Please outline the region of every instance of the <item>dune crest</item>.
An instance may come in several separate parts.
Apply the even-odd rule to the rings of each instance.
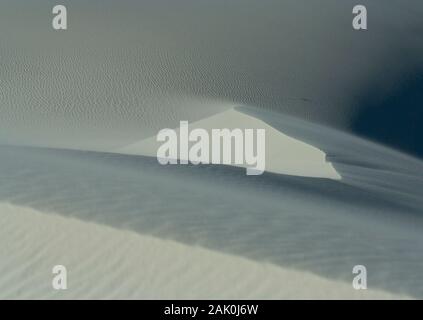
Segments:
[[[351,299],[404,299],[406,295],[394,294],[381,290],[354,290],[350,283],[326,279],[307,272],[297,271],[210,250],[112,228],[106,226],[63,217],[5,203],[0,203],[0,242],[9,244],[0,251],[0,271],[4,276],[0,282],[0,299],[28,299],[39,298],[58,299],[137,299],[141,298],[182,299],[212,299],[216,298],[235,299],[291,299],[295,298],[308,299],[342,298]],[[66,266],[68,273],[68,289],[63,291],[55,291],[51,285],[52,278],[51,267],[59,263]],[[29,259],[35,252],[38,259]],[[8,232],[12,229],[20,232]],[[25,276],[30,271],[31,277]]]
[[[331,163],[326,161],[326,154],[318,148],[287,135],[267,124],[261,120],[235,109],[231,109],[189,124],[190,130],[200,128],[204,129],[211,135],[212,129],[266,129],[266,167],[265,171],[280,174],[306,177],[325,178],[337,180],[341,179],[340,175],[334,168]],[[148,156],[155,157],[158,149],[162,143],[156,140],[156,136],[151,137],[115,150],[114,152],[123,154]],[[235,166],[246,167],[245,165],[234,164]],[[175,130],[179,136],[179,128]]]

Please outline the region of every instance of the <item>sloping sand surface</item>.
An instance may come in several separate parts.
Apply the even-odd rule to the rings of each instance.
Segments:
[[[28,207],[40,212],[65,216],[161,239],[253,261],[260,265],[272,264],[277,267],[315,276],[339,283],[351,284],[353,265],[362,264],[368,268],[368,285],[370,290],[380,290],[401,296],[422,297],[423,239],[422,195],[423,185],[423,164],[418,160],[343,133],[282,115],[249,109],[256,117],[272,124],[275,129],[286,125],[289,135],[317,146],[326,152],[332,164],[343,178],[339,180],[283,175],[266,172],[261,176],[245,176],[245,169],[229,166],[204,165],[198,166],[161,166],[154,157],[83,151],[4,146],[0,147],[0,202],[20,207]],[[31,245],[27,242],[28,248],[19,251],[23,262],[32,263],[38,260]],[[9,291],[14,289],[15,283],[8,281],[14,271],[7,268],[1,275]],[[275,297],[269,291],[265,293],[251,289],[251,297]],[[108,249],[104,247],[110,260],[114,261],[116,248]],[[16,227],[15,235],[25,237],[26,231]],[[93,256],[93,265],[101,265],[101,259]],[[125,295],[117,286],[114,296]],[[312,295],[317,289],[311,286],[307,288]],[[184,289],[180,287],[179,296],[185,297]],[[291,291],[289,287],[283,294],[288,296]],[[110,278],[122,279],[118,273]],[[153,280],[161,283],[162,279],[158,277]]]
[[[195,122],[189,125],[190,130],[198,128],[208,131],[210,138],[212,129],[222,129],[226,128],[231,130],[236,129],[264,129],[266,134],[266,150],[265,155],[266,171],[280,174],[337,179],[341,178],[331,164],[327,162],[325,153],[318,149],[299,140],[292,138],[273,128],[264,122],[258,119],[236,110],[231,109],[210,117]],[[124,154],[141,155],[156,157],[157,151],[161,144],[155,136],[149,138],[122,148],[118,148],[115,152]],[[179,138],[179,129],[176,130]],[[207,162],[211,164],[211,159]],[[239,165],[238,166],[245,167],[245,165]]]
[[[23,2],[12,0],[0,0],[0,72],[2,76],[0,88],[0,142],[39,145],[53,147],[94,149],[132,143],[148,137],[165,127],[177,127],[180,120],[196,121],[239,105],[249,105],[297,116],[314,122],[318,121],[345,130],[351,130],[351,123],[362,106],[356,98],[362,95],[381,96],[389,94],[407,75],[423,68],[423,44],[421,40],[421,21],[423,6],[422,0],[408,0],[406,7],[403,0],[391,0],[388,6],[385,0],[361,0],[371,14],[371,29],[367,32],[355,32],[352,28],[352,9],[357,0],[321,0],[317,3],[306,0],[217,0],[209,1],[187,0],[109,0],[73,1],[69,8],[69,27],[64,34],[51,29],[51,1]]]
[[[0,203],[0,242],[9,244],[0,248],[0,299],[18,298],[23,299],[68,299],[72,298],[113,299],[157,298],[164,299],[294,299],[340,299],[395,299],[407,297],[376,290],[354,290],[350,284],[328,280],[308,273],[294,271],[266,263],[260,263],[238,257],[206,250],[199,247],[183,245],[177,243],[99,225],[39,212],[32,209]],[[68,278],[68,290],[55,291],[50,284],[53,278],[52,267],[57,264],[66,265]]]
[[[354,136],[354,120],[361,119],[367,124],[365,97],[375,100],[406,89],[406,80],[423,70],[423,43],[421,39],[423,4],[422,0],[390,0],[362,0],[371,14],[370,30],[358,33],[351,28],[353,0],[212,0],[111,0],[73,1],[69,6],[69,29],[61,33],[51,29],[51,1],[0,1],[0,297],[15,298],[108,297],[129,298],[281,298],[402,297],[423,298],[423,161]],[[182,119],[209,128],[219,123],[232,127],[266,127],[269,131],[267,162],[269,170],[260,176],[246,177],[244,168],[216,165],[161,166],[157,162],[151,138],[162,128],[176,128]],[[70,290],[61,294],[51,290],[51,269],[54,264],[68,264]],[[355,292],[351,287],[353,265],[364,264],[368,270],[368,292]],[[408,94],[394,107],[414,115],[405,102],[414,98]],[[382,116],[373,125],[397,132],[397,122],[385,127]],[[411,129],[409,121],[398,124]]]

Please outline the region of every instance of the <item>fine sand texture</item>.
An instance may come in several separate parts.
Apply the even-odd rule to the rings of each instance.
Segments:
[[[35,209],[38,221],[54,221],[56,215],[68,217],[60,222],[79,220],[90,223],[80,223],[85,229],[104,230],[99,225],[107,225],[104,231],[123,235],[129,232],[142,241],[143,237],[153,237],[159,242],[180,243],[182,248],[225,256],[229,264],[238,259],[263,267],[269,265],[281,272],[292,270],[310,284],[304,297],[322,297],[321,288],[314,287],[310,274],[340,286],[339,297],[354,298],[357,294],[351,285],[353,265],[363,264],[368,268],[368,289],[397,296],[422,297],[422,279],[423,255],[422,216],[423,164],[419,160],[344,133],[285,116],[256,109],[241,109],[270,124],[273,128],[286,127],[290,135],[323,149],[342,180],[278,174],[267,172],[260,176],[246,176],[243,168],[215,165],[161,166],[155,157],[72,150],[3,146],[0,153],[0,203],[9,204],[8,214],[2,212],[4,236],[24,237],[12,245],[23,245],[15,254],[22,260],[13,260],[7,250],[12,244],[3,245],[1,261],[8,265],[1,274],[4,292],[10,292],[10,297],[18,297],[17,283],[11,280],[17,269],[34,265],[34,270],[50,277],[50,268],[37,267],[37,262],[47,263],[37,255],[38,250],[32,245],[39,242],[37,233],[26,230],[41,228],[42,223],[32,223],[9,212],[23,210],[27,215]],[[154,291],[129,293],[120,283],[145,272],[142,264],[134,273],[120,274],[118,266],[126,263],[119,256],[115,245],[97,243],[105,256],[96,255],[98,248],[91,248],[93,272],[107,261],[116,261],[116,268],[108,275],[116,284],[115,291],[105,293],[99,287],[86,291],[75,285],[68,290],[77,290],[79,298],[120,296],[141,297],[150,296],[179,298],[197,295],[193,292],[186,293],[183,286],[168,295]],[[248,293],[250,297],[270,298],[281,297],[301,298],[303,289],[290,282],[293,286],[279,288],[277,275],[274,279],[275,288],[260,289],[262,281],[258,275],[257,282]],[[51,284],[42,282],[26,293],[33,298],[55,294],[41,289]],[[66,257],[80,257],[80,245],[65,249],[55,264],[61,264]],[[190,263],[184,270],[184,277],[195,279],[202,264]],[[169,268],[166,264],[154,266],[158,276],[150,280],[160,284],[168,281],[159,276]],[[55,239],[57,230],[49,227],[42,239]],[[233,297],[245,297],[246,291],[232,289],[227,295]],[[82,284],[89,275],[73,275],[75,281]],[[218,297],[205,289],[199,297]],[[165,250],[162,258],[172,260],[173,256]],[[77,266],[69,265],[70,280]],[[28,274],[27,279],[16,281],[38,281]],[[227,276],[222,268],[222,281]],[[207,283],[215,283],[212,276]]]
[[[410,297],[392,294],[377,290],[352,290],[350,284],[325,279],[312,274],[278,267],[269,263],[260,263],[243,258],[147,236],[74,219],[64,218],[54,214],[46,214],[30,209],[1,203],[1,242],[10,244],[0,248],[0,272],[9,276],[2,277],[0,283],[0,299],[16,298],[23,299],[158,299],[279,299],[336,299],[340,298],[361,299],[404,299]],[[69,273],[67,285],[70,289],[63,291],[54,291],[51,286],[52,276],[51,267],[59,262],[66,266]],[[34,259],[26,260],[29,246]]]
[[[367,114],[377,114],[370,123],[377,122],[377,129],[394,125],[386,119],[381,97],[390,97],[396,92],[400,95],[395,104],[408,103],[401,94],[423,69],[423,44],[421,40],[423,8],[422,0],[389,0],[364,0],[359,3],[366,5],[369,13],[369,29],[365,32],[355,32],[352,27],[352,7],[358,3],[354,0],[259,0],[122,0],[118,2],[112,0],[72,1],[68,6],[68,29],[62,32],[53,30],[51,9],[56,3],[49,0],[28,1],[0,0],[0,142],[38,145],[62,148],[106,149],[134,143],[156,134],[159,129],[177,127],[180,120],[196,121],[239,105],[277,111],[351,132],[358,126],[367,122]],[[392,121],[408,128],[411,133],[398,138],[397,145],[405,145],[422,126],[401,121],[409,106],[405,104],[392,114]],[[383,132],[371,135],[375,139],[387,133]],[[421,115],[416,105],[413,112]]]
[[[228,130],[242,129],[265,130],[265,151],[264,155],[265,163],[265,171],[274,173],[301,176],[316,177],[334,179],[340,179],[340,176],[329,162],[326,161],[326,154],[322,151],[297,139],[292,138],[273,128],[264,122],[245,113],[234,109],[231,109],[226,111],[199,121],[189,124],[189,130],[202,129],[208,133],[210,144],[212,143],[212,129],[230,129]],[[157,141],[157,137],[154,136],[118,149],[115,152],[124,154],[141,155],[153,157],[157,157],[157,151],[163,142]],[[207,163],[212,163],[211,154],[213,153],[210,151]],[[181,134],[178,127],[175,130],[179,139]],[[249,167],[245,163],[236,166],[245,167]],[[234,138],[231,142],[233,149]],[[232,153],[232,164],[234,156]],[[255,145],[258,142],[252,141]]]
[[[80,298],[173,298],[266,298],[339,298],[358,299],[423,298],[423,127],[422,123],[423,80],[423,1],[415,0],[362,0],[369,13],[369,30],[357,32],[352,27],[354,0],[116,0],[68,1],[68,30],[58,32],[51,27],[53,0],[24,1],[0,0],[0,298]],[[260,176],[247,176],[243,166],[203,164],[161,166],[156,159],[156,133],[163,128],[178,128],[180,121],[188,121],[193,128],[266,129],[266,171]],[[68,268],[68,290],[59,293],[52,288],[52,266],[61,264]],[[368,291],[353,290],[353,266],[366,265]]]

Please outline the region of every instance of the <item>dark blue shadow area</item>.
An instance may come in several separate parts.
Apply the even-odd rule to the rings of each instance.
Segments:
[[[360,109],[352,124],[352,128],[353,132],[361,136],[375,141],[418,157],[423,159],[423,70],[409,76],[397,86],[395,90],[391,92],[387,95],[372,91],[366,93],[358,99]]]

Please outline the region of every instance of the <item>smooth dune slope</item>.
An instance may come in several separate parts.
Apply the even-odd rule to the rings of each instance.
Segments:
[[[152,157],[111,153],[20,147],[0,147],[0,180],[6,182],[0,185],[0,202],[33,209],[40,212],[63,215],[112,227],[116,229],[130,230],[142,235],[175,241],[191,247],[201,247],[233,257],[243,257],[261,264],[270,263],[280,268],[325,278],[340,284],[351,284],[353,265],[362,264],[368,268],[368,285],[370,290],[381,290],[400,296],[422,297],[422,278],[423,256],[420,250],[423,244],[422,189],[423,182],[421,161],[340,132],[288,117],[253,109],[256,117],[272,123],[274,128],[285,124],[291,136],[309,142],[325,151],[334,167],[343,176],[341,180],[281,175],[270,173],[254,177],[245,175],[245,169],[228,166],[205,165],[195,166],[162,166]],[[38,259],[31,246],[19,252],[23,261],[30,263]],[[14,274],[11,270],[1,274],[12,290],[16,284],[7,280]],[[267,295],[251,289],[251,297],[274,297],[271,293]],[[195,266],[185,269],[186,276],[195,278]],[[116,255],[115,249],[104,247],[110,260]],[[309,294],[319,296],[318,289],[310,285]],[[125,294],[121,287],[116,287],[116,295]],[[25,236],[25,230],[16,229],[18,235]],[[284,291],[288,296],[295,288],[289,288]],[[185,297],[182,287],[178,297]],[[238,291],[238,297],[244,297],[243,291]],[[121,274],[114,274],[115,279],[121,279]],[[94,258],[97,262],[100,267],[102,259]],[[65,256],[74,254],[71,250]]]
[[[212,144],[212,130],[215,129],[243,130],[248,129],[261,129],[265,130],[265,155],[263,159],[265,160],[265,171],[269,172],[299,176],[335,179],[341,179],[340,175],[326,159],[325,153],[318,149],[299,140],[294,139],[273,128],[264,122],[258,119],[236,110],[231,109],[229,110],[196,122],[189,124],[189,130],[204,129],[208,133]],[[157,136],[154,136],[115,150],[117,153],[155,157],[157,156],[157,151],[163,142],[157,141]],[[180,129],[175,127],[178,139],[180,139]],[[212,164],[211,151],[207,163]],[[236,166],[249,167],[245,162]],[[253,142],[257,146],[256,137]],[[232,163],[234,163],[234,155],[232,155]]]
[[[165,127],[176,127],[180,120],[195,121],[239,105],[247,105],[279,111],[350,131],[358,115],[367,103],[360,98],[387,96],[423,67],[422,21],[423,3],[419,0],[391,0],[388,5],[385,0],[363,0],[369,11],[369,31],[357,32],[352,29],[352,7],[357,4],[354,0],[321,0],[317,2],[305,0],[214,0],[172,0],[74,1],[68,4],[69,28],[63,32],[54,31],[51,26],[53,1],[43,0],[37,2],[0,0],[0,71],[2,75],[0,89],[0,142],[104,150],[129,144],[150,136]]]
[[[423,298],[423,160],[410,156],[422,149],[419,143],[408,143],[422,132],[420,112],[423,59],[423,1],[417,0],[362,0],[369,10],[369,31],[356,33],[351,27],[353,0],[121,0],[77,0],[68,2],[68,31],[54,31],[51,25],[53,1],[0,0],[0,298],[391,298]],[[267,128],[266,162],[268,169],[262,176],[246,176],[244,167],[216,165],[161,166],[155,156],[155,135],[163,128],[177,128],[180,121],[188,121],[196,127]],[[63,263],[69,268],[69,290],[60,294],[51,288],[51,267]],[[366,265],[368,272],[368,292],[357,292],[351,286],[353,266]],[[379,140],[389,144],[392,138],[391,148],[374,143]],[[410,144],[409,155],[398,151]]]
[[[326,279],[310,274],[283,268],[267,263],[259,263],[242,258],[219,253],[197,247],[183,245],[167,240],[163,240],[103,226],[65,218],[52,214],[41,213],[31,209],[2,203],[0,207],[0,241],[10,245],[0,247],[0,273],[9,276],[0,278],[0,298],[41,299],[81,299],[85,298],[98,299],[202,299],[270,299],[305,299],[309,298],[326,299],[399,299],[408,297],[376,290],[360,291],[352,290],[349,284]],[[54,276],[51,272],[52,266],[59,263],[65,265],[68,273],[67,291],[52,291],[51,282]],[[25,260],[29,245],[37,259]]]

